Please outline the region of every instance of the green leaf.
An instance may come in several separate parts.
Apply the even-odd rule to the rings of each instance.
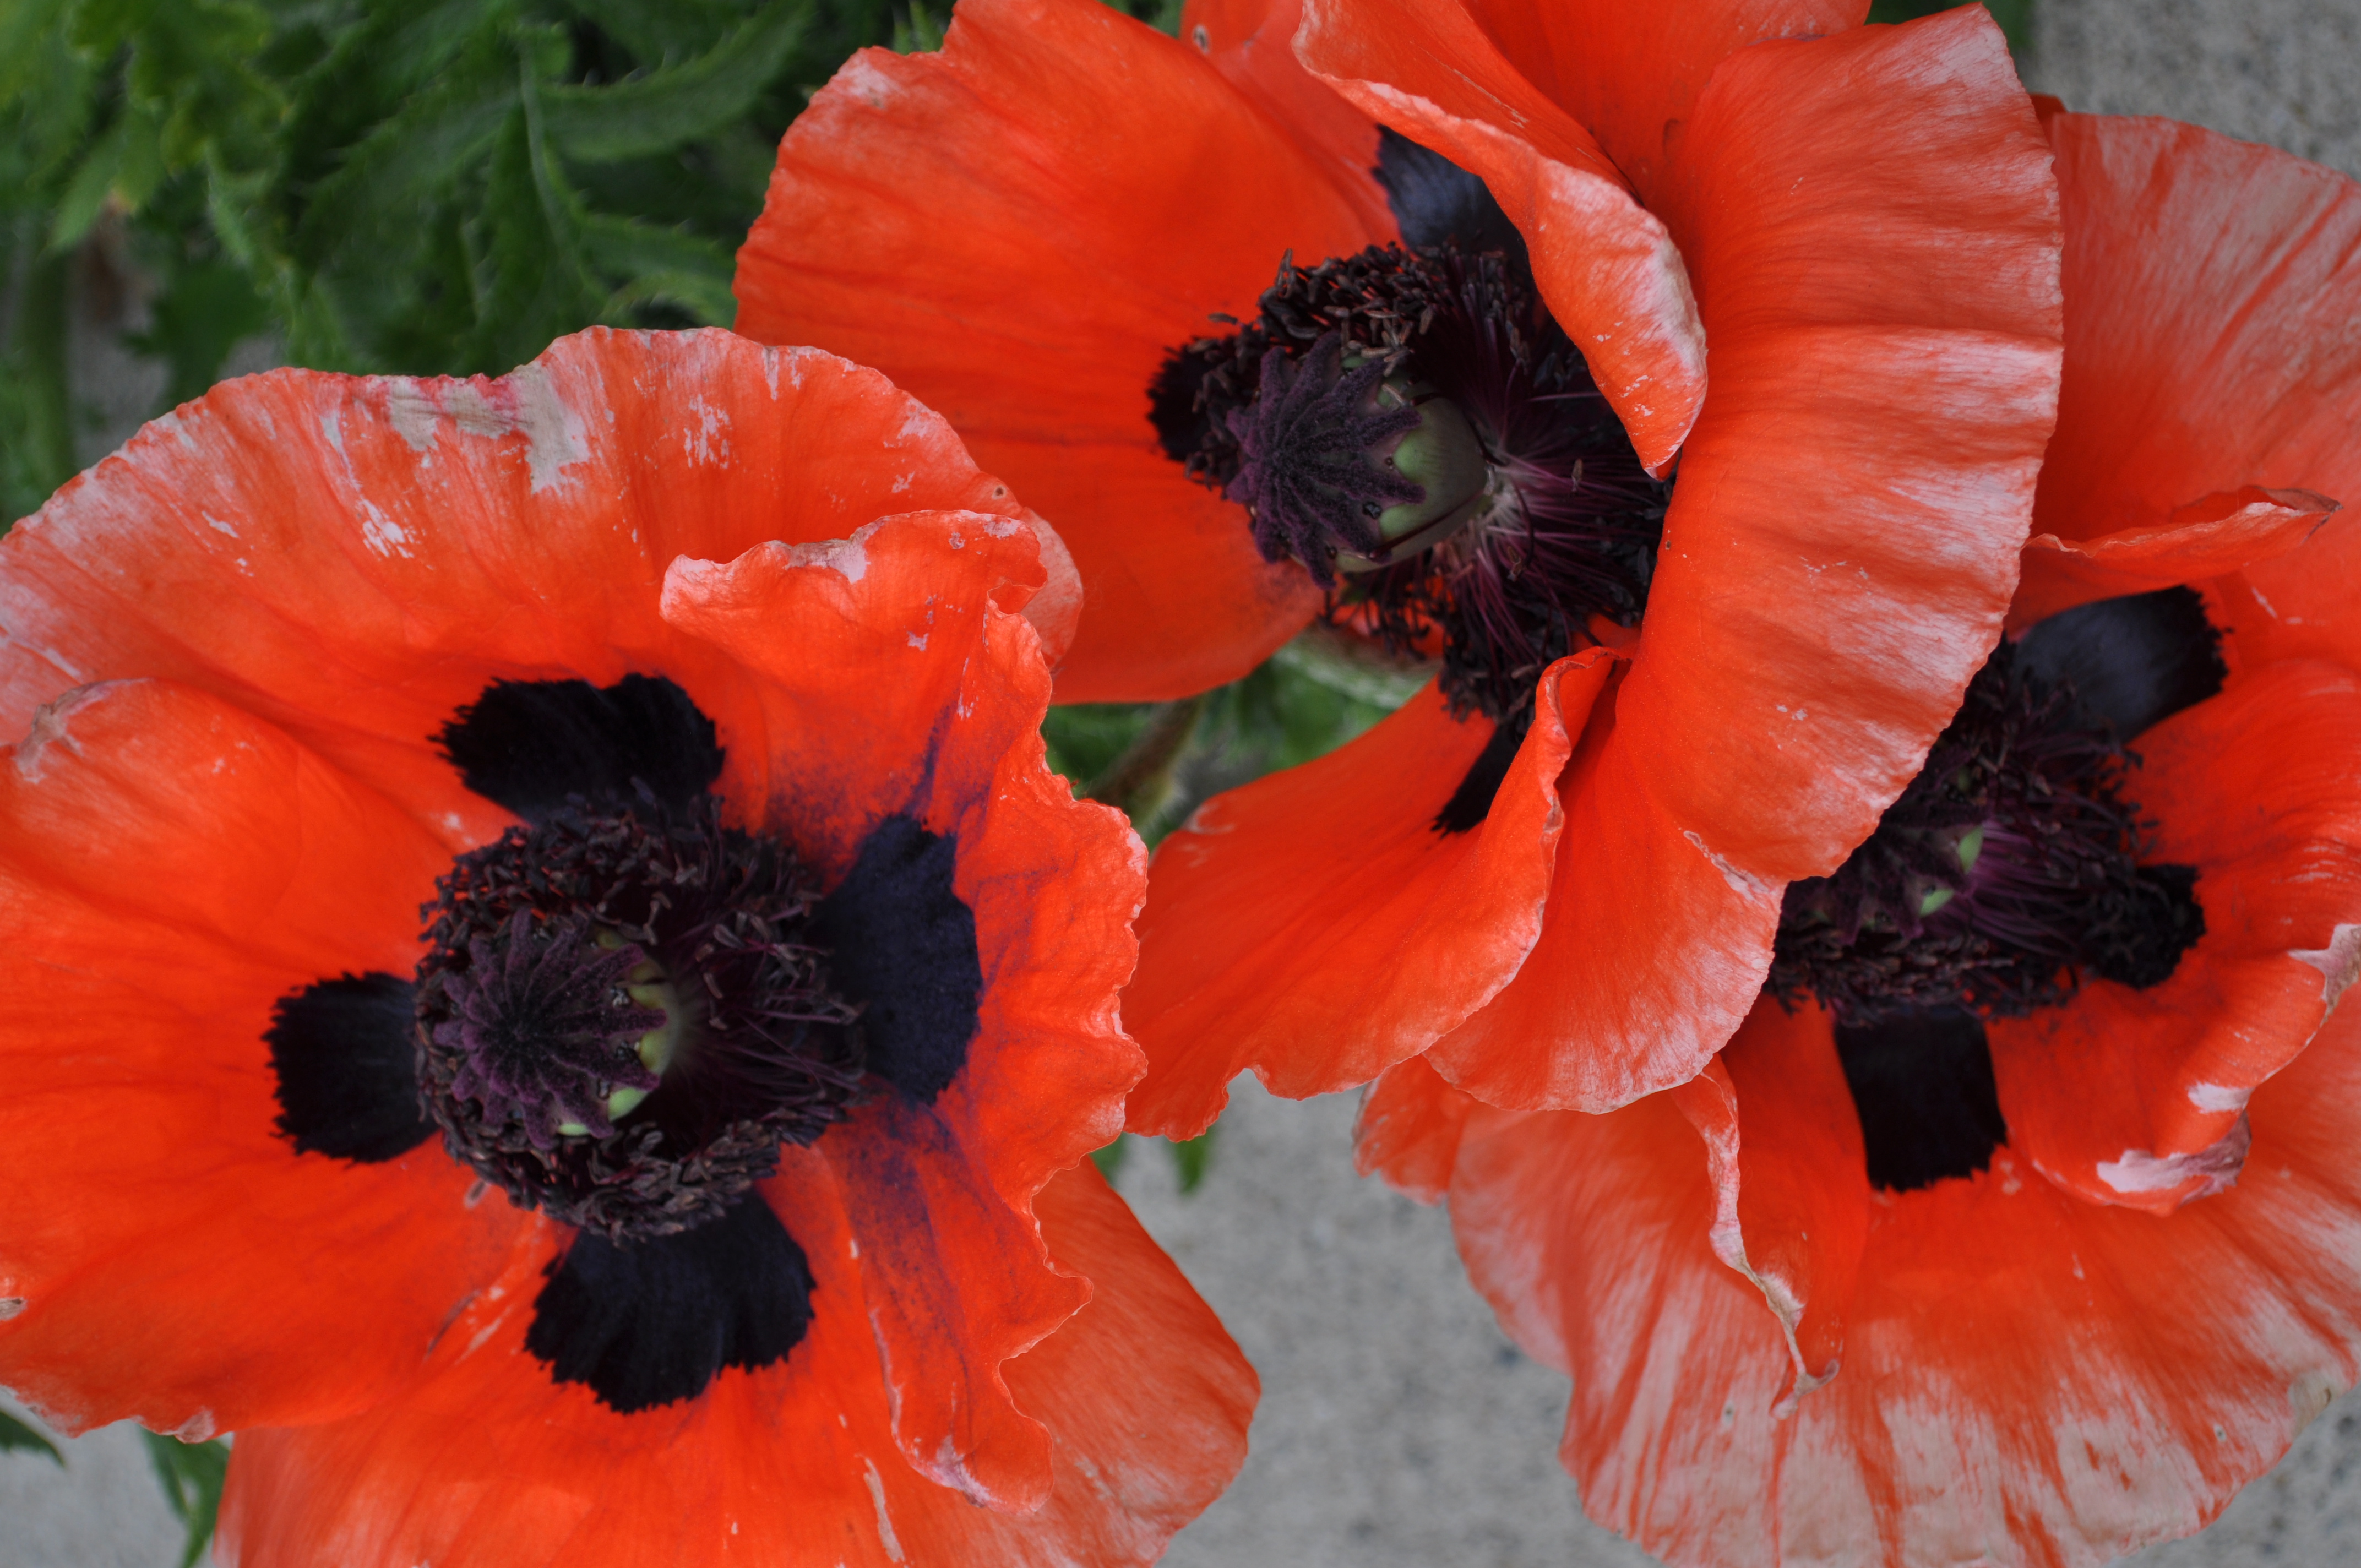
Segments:
[[[1218,1125],[1218,1121],[1193,1139],[1169,1142],[1168,1148],[1175,1169],[1180,1192],[1184,1195],[1192,1194],[1202,1184],[1210,1168]]]
[[[1111,1181],[1115,1179],[1127,1162],[1130,1152],[1130,1139],[1128,1135],[1118,1135],[1115,1140],[1093,1152],[1091,1157],[1103,1177]]]
[[[797,0],[776,0],[701,57],[609,87],[552,86],[543,90],[543,122],[552,145],[566,157],[585,161],[612,160],[660,152],[714,132],[748,113],[792,51],[804,27],[804,9]]]
[[[415,224],[417,210],[454,186],[488,158],[518,108],[516,56],[503,38],[478,38],[433,90],[417,94],[368,133],[335,173],[319,185],[297,231],[297,256],[318,265],[355,240],[366,240],[393,224]]]
[[[202,1557],[214,1532],[229,1452],[227,1442],[217,1441],[191,1444],[170,1436],[142,1431],[141,1434],[168,1506],[185,1527],[184,1549],[178,1568],[193,1568]]]
[[[63,1457],[50,1440],[28,1423],[0,1409],[0,1453],[17,1451],[43,1453],[62,1469]]]
[[[2021,54],[2031,46],[2033,0],[1982,0],[1987,9],[2004,32],[2012,50]],[[1873,23],[1899,23],[1956,7],[1960,0],[1873,0],[1867,20]]]
[[[202,394],[216,378],[225,360],[240,341],[269,327],[271,312],[244,269],[227,260],[210,260],[174,269],[166,290],[155,299],[149,329],[126,340],[142,352],[166,359],[171,370],[164,401],[173,405]]]
[[[686,60],[706,52],[738,19],[741,7],[721,0],[572,0],[571,9],[616,39],[643,62]]]
[[[701,324],[727,326],[733,322],[736,305],[731,291],[735,259],[719,247],[696,236],[628,219],[592,214],[584,218],[581,228],[584,249],[592,268],[603,276],[621,280],[602,313],[608,321],[625,320],[631,308],[650,302],[670,302],[687,311]]]
[[[118,115],[113,125],[83,156],[60,198],[49,227],[49,245],[54,251],[69,248],[83,239],[103,210],[126,159],[126,150],[131,136],[130,115]]]

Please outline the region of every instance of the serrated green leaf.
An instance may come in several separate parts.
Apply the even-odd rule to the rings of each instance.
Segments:
[[[736,302],[730,291],[735,259],[719,247],[698,236],[623,218],[590,214],[581,221],[583,250],[593,271],[615,283],[601,317],[610,323],[627,322],[642,306],[667,302],[688,313],[698,324],[729,326],[734,318]]]
[[[573,0],[572,9],[623,45],[645,63],[686,60],[707,51],[740,21],[741,7],[720,0]]]
[[[0,1453],[17,1451],[43,1453],[62,1469],[62,1455],[52,1442],[35,1428],[4,1410],[0,1410]]]
[[[297,255],[317,265],[350,239],[366,238],[389,221],[414,220],[415,212],[484,162],[518,107],[516,58],[502,38],[478,38],[433,89],[408,99],[398,112],[377,125],[351,151],[337,172],[319,185],[297,231]]]
[[[220,1441],[187,1444],[175,1437],[142,1431],[141,1434],[167,1505],[185,1527],[184,1548],[178,1568],[192,1568],[203,1555],[215,1530],[229,1451],[226,1443]]]
[[[613,160],[660,152],[709,134],[744,115],[778,72],[803,31],[805,13],[800,0],[775,0],[703,56],[638,79],[606,87],[548,87],[543,91],[543,118],[550,142],[564,157],[583,161]]]

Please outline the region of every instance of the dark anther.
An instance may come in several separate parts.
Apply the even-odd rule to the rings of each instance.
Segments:
[[[1449,835],[1467,832],[1483,824],[1531,726],[1532,708],[1529,706],[1518,715],[1499,723],[1449,800],[1434,818],[1433,828],[1439,834]]]
[[[413,1039],[413,1003],[411,981],[389,973],[372,972],[315,981],[278,1000],[266,1034],[280,1110],[277,1126],[299,1151],[367,1163],[392,1160],[422,1143],[435,1130],[420,1102]]]
[[[2136,986],[2160,984],[2204,929],[2191,868],[2142,864],[2147,840],[2137,806],[2124,797],[2137,762],[2081,701],[2074,687],[2027,675],[2004,642],[1979,674],[1918,775],[1882,819],[1874,834],[1832,876],[1791,883],[1785,896],[1769,984],[1789,1003],[1813,994],[1848,1023],[1866,1024],[1889,1012],[1962,1008],[1985,1016],[2015,1016],[2064,1001],[2090,976]]]
[[[962,1068],[978,1025],[983,981],[973,914],[953,891],[956,841],[929,832],[909,816],[884,818],[864,840],[852,868],[818,910],[814,933],[832,948],[831,978],[838,992],[861,1008],[869,1071],[930,1104]]]
[[[1239,464],[1224,494],[1247,507],[1257,544],[1268,560],[1294,557],[1325,586],[1334,582],[1334,557],[1340,551],[1374,558],[1386,551],[1378,519],[1390,507],[1424,501],[1425,490],[1384,464],[1391,446],[1422,423],[1419,411],[1406,401],[1381,401],[1387,367],[1376,358],[1345,370],[1343,334],[1331,331],[1298,357],[1268,353],[1261,360],[1257,397],[1225,415],[1238,446]]]
[[[808,1143],[843,1116],[861,1086],[862,1051],[854,1009],[830,986],[826,955],[809,932],[817,885],[784,843],[724,826],[710,796],[684,813],[645,798],[634,808],[564,810],[457,859],[426,911],[429,953],[419,968],[416,1018],[420,1080],[450,1150],[525,1206],[620,1241],[707,1223],[774,1168],[782,1142]]]
[[[1993,1150],[2007,1141],[1983,1023],[1974,1015],[1957,1009],[1888,1014],[1872,1023],[1838,1023],[1835,1041],[1862,1131],[1869,1180],[1882,1190],[1906,1191],[1987,1169]]]
[[[494,682],[435,737],[468,789],[530,821],[543,820],[577,797],[620,804],[636,799],[641,784],[667,807],[684,810],[703,795],[720,773],[724,756],[713,725],[678,685],[666,678],[631,674],[611,685],[596,688],[585,681]]]
[[[1623,429],[1522,270],[1520,250],[1466,248],[1491,242],[1474,203],[1481,183],[1394,137],[1379,164],[1409,227],[1438,236],[1431,245],[1378,247],[1307,269],[1284,264],[1251,322],[1174,350],[1150,389],[1151,415],[1161,444],[1201,482],[1245,503],[1266,558],[1294,560],[1329,589],[1331,616],[1351,615],[1398,651],[1443,652],[1442,688],[1454,714],[1508,719],[1530,703],[1541,670],[1591,640],[1595,617],[1626,627],[1639,620],[1653,574],[1668,488],[1644,473]]]
[[[1449,245],[1470,256],[1497,251],[1504,257],[1510,276],[1529,284],[1532,275],[1526,243],[1480,179],[1388,126],[1379,126],[1378,160],[1370,172],[1386,192],[1404,246],[1414,250]]]
[[[761,1195],[751,1193],[708,1223],[684,1233],[615,1241],[593,1232],[581,1233],[555,1265],[536,1299],[524,1343],[558,1382],[587,1385],[603,1404],[624,1414],[697,1398],[725,1367],[753,1371],[783,1361],[807,1332],[814,1279],[804,1253]]]
[[[2017,669],[2052,685],[2070,687],[2093,723],[2103,723],[2119,741],[2128,742],[2163,718],[2219,693],[2226,677],[2218,632],[2206,616],[2201,594],[2185,587],[2088,603],[2047,618],[2027,630],[2015,645]]]

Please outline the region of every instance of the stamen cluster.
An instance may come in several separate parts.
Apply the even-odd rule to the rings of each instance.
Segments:
[[[1865,1023],[1903,1012],[1964,1008],[1982,1016],[2017,1016],[2068,999],[2089,976],[2145,989],[2167,980],[2204,928],[2191,867],[2140,863],[2149,846],[2138,808],[2123,795],[2137,761],[2079,705],[2070,685],[2047,683],[2016,669],[2013,647],[2003,642],[1971,684],[1961,708],[1931,750],[1927,764],[1867,840],[1832,876],[1791,883],[1786,894],[1768,984],[1786,1003],[1814,995],[1848,1023]]]
[[[417,1045],[422,1091],[453,1153],[525,1205],[616,1239],[685,1230],[712,1218],[774,1168],[782,1142],[808,1143],[846,1113],[861,1085],[863,1052],[855,1010],[829,991],[824,952],[805,938],[818,893],[813,878],[784,843],[722,825],[714,799],[675,812],[647,797],[614,810],[580,803],[459,858],[423,912],[430,951],[417,972]],[[631,1047],[651,1028],[669,1030],[668,1058],[658,1074]],[[616,1088],[646,1091],[626,1112],[611,1113]]]
[[[1531,282],[1497,251],[1471,255],[1447,244],[1426,247],[1377,247],[1306,269],[1285,261],[1252,322],[1176,350],[1151,392],[1154,420],[1169,451],[1195,478],[1247,504],[1266,559],[1295,558],[1331,591],[1329,614],[1374,631],[1398,651],[1443,649],[1442,687],[1455,712],[1522,723],[1530,709],[1535,678],[1549,662],[1587,642],[1593,616],[1629,626],[1643,609],[1669,488],[1648,477],[1572,344],[1552,320]],[[1257,477],[1237,485],[1266,418],[1258,410],[1267,388],[1293,395],[1328,356],[1454,403],[1480,444],[1490,477],[1471,520],[1432,548],[1338,582],[1327,558],[1340,550],[1368,556],[1367,541],[1318,511],[1316,532],[1265,519],[1268,489]],[[1355,444],[1330,462],[1361,461],[1373,444],[1367,433],[1332,421],[1328,427]],[[1387,496],[1355,495],[1362,522]]]

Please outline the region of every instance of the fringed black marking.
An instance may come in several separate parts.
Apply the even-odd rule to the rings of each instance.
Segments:
[[[367,1164],[392,1160],[421,1144],[435,1130],[421,1102],[413,1041],[413,992],[411,981],[390,973],[374,971],[316,981],[280,999],[266,1034],[280,1110],[277,1126],[299,1150]]]
[[[588,1231],[578,1235],[552,1269],[537,1299],[524,1344],[559,1383],[587,1385],[602,1403],[625,1415],[696,1398],[725,1367],[752,1371],[782,1362],[808,1332],[815,1283],[805,1254],[759,1192],[743,1198],[717,1218],[690,1231],[617,1242]]]
[[[602,689],[581,680],[494,683],[447,723],[435,739],[468,789],[530,821],[543,820],[576,798],[622,805],[637,798],[640,784],[668,808],[685,809],[705,794],[720,773],[724,759],[713,725],[678,685],[664,677],[631,674]]]
[[[1530,281],[1532,272],[1526,242],[1479,178],[1387,126],[1379,126],[1378,160],[1369,172],[1386,192],[1404,246],[1415,249],[1450,245],[1469,255],[1495,252],[1502,254],[1512,276]]]
[[[2220,652],[2221,635],[2206,617],[2202,596],[2190,587],[2179,587],[2092,602],[2050,616],[2029,629],[2015,644],[2016,667],[2030,677],[2070,688],[2093,721],[2104,724],[2118,741],[2128,742],[2162,719],[2220,692],[2228,673]]]
[[[953,890],[957,840],[929,832],[912,817],[897,815],[883,820],[864,840],[852,868],[816,912],[815,933],[831,949],[830,977],[837,992],[860,1007],[868,1070],[930,1104],[963,1067],[978,1025],[983,981],[973,914]]]
[[[1972,1014],[1955,1009],[1890,1014],[1872,1023],[1837,1025],[1835,1042],[1861,1125],[1869,1179],[1874,1187],[1895,1191],[1914,1190],[1947,1178],[1967,1176],[1988,1168],[1993,1151],[2007,1140],[1983,1024]]]

